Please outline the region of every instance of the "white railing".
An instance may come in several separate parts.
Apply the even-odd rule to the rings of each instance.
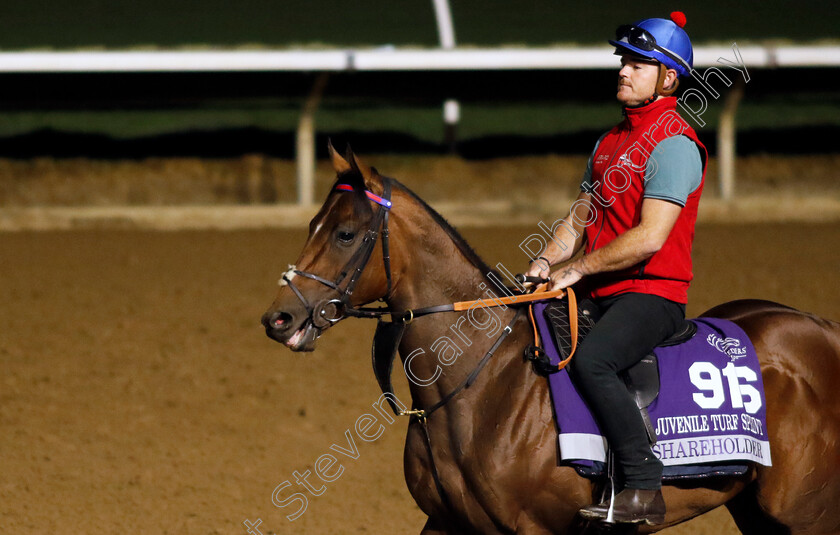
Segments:
[[[618,64],[611,47],[533,48],[474,48],[400,49],[392,48],[328,50],[205,50],[113,51],[64,51],[0,52],[0,73],[147,73],[170,72],[291,72],[327,73],[346,71],[364,72],[409,71],[481,71],[593,69],[616,69]],[[824,45],[753,45],[737,46],[733,46],[700,46],[695,48],[695,68],[722,67],[727,60],[730,66],[739,62],[746,68],[771,68],[840,67],[840,46]],[[315,114],[325,80],[322,75],[317,80],[303,107],[297,133],[298,187],[298,204],[307,205],[313,202]],[[736,85],[733,97],[726,99],[718,130],[719,153],[723,158],[720,173],[721,194],[726,200],[734,195],[735,115],[741,90]],[[449,102],[447,120],[458,115]]]
[[[379,71],[405,71],[573,69],[614,69],[618,64],[611,47],[522,48],[397,49],[393,48],[330,50],[242,50],[78,51],[0,52],[0,73],[138,72],[213,72],[281,71],[298,72]],[[840,46],[798,46],[738,45],[745,67],[752,68],[821,67],[840,67]],[[723,46],[695,47],[695,68],[718,65],[718,57],[732,58],[732,48]]]

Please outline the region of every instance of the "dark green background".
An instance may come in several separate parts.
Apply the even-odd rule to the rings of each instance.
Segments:
[[[303,100],[315,79],[306,73],[213,73],[202,75],[0,75],[0,155],[18,157],[45,155],[136,156],[159,154],[232,154],[259,151],[283,155],[293,154],[293,137]],[[464,147],[491,147],[486,150],[587,152],[599,133],[621,118],[614,96],[615,73],[601,70],[547,73],[441,74],[405,73],[332,74],[316,118],[319,135],[350,139],[369,151],[443,150],[442,99],[457,98],[463,103],[458,136]],[[28,1],[0,2],[0,50],[97,48],[264,47],[435,46],[438,39],[431,0],[369,0],[340,2],[319,0],[250,0]],[[828,40],[839,42],[837,1],[709,2],[604,1],[593,3],[558,1],[450,0],[459,46],[603,44],[617,25],[650,16],[666,17],[675,8],[687,13],[687,29],[695,44],[714,43],[724,45],[784,41],[801,43]],[[755,70],[738,113],[739,151],[834,152],[833,141],[840,131],[840,69]],[[704,118],[708,123],[701,133],[712,143],[722,101],[712,101]]]
[[[438,41],[431,0],[365,0],[349,1],[301,0],[131,0],[5,1],[0,8],[0,49],[101,47],[118,48],[145,46],[287,46],[304,45],[359,46],[388,44],[434,46]],[[450,0],[459,45],[602,43],[618,24],[652,16],[665,17],[675,8],[687,13],[687,30],[695,42],[785,40],[806,41],[837,38],[839,18],[837,1],[711,1],[685,0],[680,2],[604,0],[596,3],[559,1]]]

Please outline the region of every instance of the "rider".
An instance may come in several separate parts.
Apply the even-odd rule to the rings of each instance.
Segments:
[[[586,167],[577,201],[561,224],[556,225],[554,238],[529,268],[528,276],[551,277],[550,290],[569,287],[582,279],[581,286],[598,307],[602,316],[581,344],[568,372],[590,407],[619,464],[624,488],[613,499],[613,521],[655,524],[664,522],[665,506],[661,491],[662,464],[651,451],[641,414],[617,373],[635,364],[675,332],[684,320],[688,286],[692,278],[691,250],[698,205],[704,181],[707,152],[691,127],[676,112],[677,99],[672,95],[681,77],[690,75],[693,62],[692,45],[684,29],[685,15],[675,11],[669,19],[651,18],[617,28],[615,40],[609,40],[622,60],[618,76],[617,99],[623,106],[623,120],[599,139]],[[580,510],[583,518],[607,519],[609,501]],[[569,260],[585,245],[584,253],[551,274],[549,267]]]

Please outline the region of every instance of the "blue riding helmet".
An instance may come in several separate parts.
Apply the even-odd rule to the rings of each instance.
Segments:
[[[693,49],[687,33],[683,30],[686,20],[685,15],[680,12],[672,12],[670,20],[655,18],[646,19],[630,25],[622,25],[616,31],[616,40],[609,40],[610,44],[616,47],[616,54],[628,53],[645,58],[658,61],[667,67],[676,70],[679,76],[688,76],[693,68]]]

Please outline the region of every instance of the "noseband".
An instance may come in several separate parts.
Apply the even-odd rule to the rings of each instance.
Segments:
[[[293,266],[282,276],[281,285],[288,285],[304,306],[313,325],[319,329],[323,329],[347,317],[363,317],[378,318],[389,311],[382,308],[354,308],[350,302],[353,291],[372,254],[378,238],[380,226],[382,230],[382,253],[387,282],[387,288],[384,297],[390,295],[392,287],[392,278],[389,251],[388,215],[391,207],[391,180],[383,176],[383,193],[381,197],[365,189],[366,196],[379,206],[359,246],[341,270],[335,280],[330,280],[315,274],[300,270]],[[314,280],[338,292],[339,297],[311,304],[300,291],[292,280],[295,275]],[[339,184],[334,188],[339,191],[354,191],[350,184]]]

